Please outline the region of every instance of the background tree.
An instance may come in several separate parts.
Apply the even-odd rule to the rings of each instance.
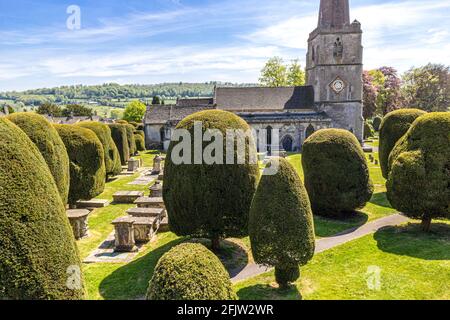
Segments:
[[[303,184],[295,170],[287,160],[280,158],[278,172],[274,175],[263,175],[253,200],[249,217],[249,232],[253,256],[257,263],[270,266],[275,266],[276,279],[281,288],[285,288],[289,283],[297,280],[300,276],[299,265],[304,265],[314,256],[315,243],[314,226],[311,207],[307,192]]]
[[[364,71],[363,74],[363,115],[366,120],[372,118],[375,113],[377,109],[378,87],[375,83],[373,76],[368,71]]]
[[[160,96],[157,95],[153,97],[152,101],[152,105],[161,105],[161,100]]]
[[[423,115],[416,120],[406,134],[396,145],[392,152],[389,160],[390,164],[390,171],[387,183],[387,196],[393,207],[410,217],[422,220],[422,229],[428,233],[433,218],[450,218],[450,210],[449,206],[450,190],[450,112],[443,113],[432,113]]]
[[[56,185],[45,161],[37,148],[21,129],[5,118],[0,118],[0,271],[0,300],[77,300],[85,298],[84,282],[82,276],[77,283],[79,287],[70,288],[67,284],[68,278],[68,267],[82,267],[72,230],[68,221],[64,205],[59,195]]]
[[[46,102],[38,107],[36,111],[39,114],[44,115],[48,115],[56,117],[58,117],[62,116],[62,108],[55,104]]]
[[[62,115],[66,117],[73,116],[79,116],[90,117],[94,115],[93,110],[84,106],[77,104],[68,104],[62,111]]]
[[[403,77],[404,83],[403,89],[408,106],[420,109],[428,112],[445,111],[449,111],[450,103],[450,67],[439,64],[429,64],[419,68],[413,68],[406,72]]]
[[[269,60],[261,71],[261,76],[259,81],[262,86],[273,87],[281,87],[287,85],[287,69],[281,57],[274,57]]]
[[[287,74],[287,85],[290,86],[304,86],[305,84],[305,72],[304,70],[299,63],[299,59],[294,59],[289,67]]]
[[[142,122],[144,116],[146,111],[146,106],[142,102],[135,100],[128,104],[125,110],[123,115],[123,119],[129,122]]]
[[[396,69],[392,67],[386,67],[386,66],[379,69],[379,70],[384,76],[384,83],[379,92],[379,102],[382,114],[385,115],[390,112],[396,110],[403,108],[404,104],[404,100],[401,89],[402,81],[398,75],[398,73]]]

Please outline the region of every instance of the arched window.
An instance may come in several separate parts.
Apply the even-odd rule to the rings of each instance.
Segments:
[[[305,134],[305,139],[306,139],[312,135],[315,131],[314,127],[313,127],[311,123],[307,128]]]
[[[290,135],[286,135],[282,140],[282,144],[284,151],[288,152],[292,152],[293,150],[293,140],[291,136]]]
[[[267,147],[267,151],[269,155],[271,154],[272,146],[272,132],[273,128],[270,126],[269,125],[266,129],[267,134],[266,141]]]

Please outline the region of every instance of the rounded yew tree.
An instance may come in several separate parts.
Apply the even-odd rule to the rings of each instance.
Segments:
[[[147,300],[236,300],[237,298],[233,290],[229,275],[220,261],[214,254],[201,244],[186,243],[175,247],[161,257],[155,269],[151,280],[149,284],[147,295]]]
[[[418,109],[401,109],[392,112],[386,115],[383,120],[380,129],[379,152],[380,165],[382,171],[383,177],[387,179],[389,174],[388,167],[388,161],[391,152],[397,142],[408,130],[413,122],[419,117],[427,113],[426,112]]]
[[[69,204],[74,205],[79,200],[89,200],[97,196],[103,192],[105,185],[106,176],[103,145],[93,131],[76,125],[54,125],[65,144],[70,160],[70,177]]]
[[[392,152],[389,160],[390,164],[390,172],[387,184],[387,196],[393,207],[412,218],[422,219],[423,231],[429,231],[432,218],[450,218],[450,113],[446,113],[432,113],[421,116],[414,122],[409,130],[396,145]]]
[[[121,124],[109,124],[109,127],[111,131],[111,135],[114,142],[119,152],[120,159],[122,165],[126,165],[129,159],[130,155],[129,147],[128,145],[127,130],[125,126]]]
[[[137,151],[144,151],[146,150],[145,145],[145,135],[143,131],[138,130],[134,132],[134,136],[135,140],[136,148]]]
[[[125,124],[124,127],[125,125],[127,135],[127,139],[128,143],[129,151],[130,156],[133,156],[136,152],[136,145],[134,133],[135,129],[133,125],[129,124]]]
[[[379,116],[376,116],[373,120],[372,125],[373,123],[373,127],[376,132],[379,132],[381,124],[383,119]]]
[[[106,174],[111,176],[115,176],[121,173],[122,169],[120,155],[115,143],[111,135],[111,131],[108,125],[98,122],[90,121],[87,121],[76,124],[84,128],[92,130],[96,135],[102,144],[104,152]]]
[[[69,160],[66,149],[63,142],[54,127],[42,116],[35,113],[25,112],[11,114],[7,118],[21,128],[37,147],[44,158],[48,166],[58,188],[59,193],[62,199],[64,204],[66,204],[68,198],[70,174],[69,171]]]
[[[339,217],[363,207],[370,200],[374,190],[372,182],[370,179],[368,165],[364,153],[358,141],[354,135],[346,130],[336,129],[324,129],[316,132],[306,140],[303,149],[302,162],[305,175],[305,185],[309,195],[314,214],[332,217]]]
[[[369,122],[365,121],[364,124],[364,139],[367,139],[373,137],[375,135],[375,131],[373,127]]]
[[[72,231],[65,213],[65,208],[52,175],[44,159],[38,149],[22,130],[7,119],[0,118],[0,254],[0,300],[20,300],[29,299],[55,300],[78,299],[84,298],[84,289],[83,280],[79,272],[81,265]]]
[[[175,134],[184,132],[189,133],[187,137],[181,138],[179,142],[172,141],[169,148],[165,164],[163,192],[172,231],[179,235],[190,235],[211,238],[214,251],[219,248],[221,237],[240,237],[248,234],[248,216],[252,199],[257,186],[259,174],[256,151],[249,125],[242,119],[233,113],[215,110],[196,113],[187,117],[178,124]],[[200,165],[194,163],[195,148],[194,129],[195,122],[199,125],[200,132],[206,132],[207,128],[221,134],[212,139],[217,147],[214,153],[211,146],[213,143],[204,142],[200,147],[202,154],[208,154],[216,157],[216,161],[199,161]],[[226,134],[227,129],[237,133],[248,132],[247,138],[237,135],[242,143],[238,144],[236,139],[228,139],[231,146],[234,140],[234,155],[229,151],[228,158],[233,161],[227,161]],[[245,150],[237,150],[238,145],[243,145]],[[244,161],[237,162],[238,153]]]
[[[275,267],[276,280],[280,287],[285,287],[299,278],[299,265],[305,265],[314,255],[315,244],[314,225],[311,207],[307,192],[301,180],[293,167],[287,160],[280,158],[271,161],[268,166],[276,167],[278,162],[278,172],[274,175],[263,175],[260,182],[253,200],[249,217],[249,232],[253,256],[256,263]]]

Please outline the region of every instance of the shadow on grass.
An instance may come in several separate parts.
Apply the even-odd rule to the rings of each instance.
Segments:
[[[356,229],[367,223],[369,218],[367,214],[363,212],[356,211],[343,217],[338,219],[334,219],[315,215],[314,217],[315,229],[316,236],[323,238],[329,237],[333,236],[346,234],[352,232]]]
[[[375,205],[386,208],[390,209],[392,208],[389,201],[388,200],[385,192],[380,192],[382,193],[378,193],[374,194],[369,202]]]
[[[380,250],[397,255],[406,256],[427,260],[450,260],[450,225],[442,223],[433,223],[430,233],[422,232],[420,223],[412,223],[402,226],[388,227],[381,229],[375,233],[374,237]]]
[[[268,284],[258,284],[253,286],[247,287],[239,290],[237,293],[239,300],[302,300],[302,296],[300,292],[296,286],[292,285],[286,289],[280,289]]]
[[[103,298],[110,300],[121,300],[142,299],[146,296],[147,287],[157,263],[161,256],[175,246],[183,242],[184,239],[177,239],[155,249],[144,256],[116,270],[103,280],[100,284],[100,292]]]

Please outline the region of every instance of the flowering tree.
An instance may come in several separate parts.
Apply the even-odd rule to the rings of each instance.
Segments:
[[[384,76],[384,84],[380,92],[378,99],[379,104],[381,108],[382,113],[385,114],[395,110],[400,109],[404,106],[404,101],[401,90],[402,81],[398,75],[397,71],[394,67],[389,67],[383,66],[379,70]]]
[[[373,117],[376,111],[377,107],[377,100],[379,87],[375,84],[375,80],[369,71],[364,71],[363,74],[363,115],[365,119],[369,119]]]

